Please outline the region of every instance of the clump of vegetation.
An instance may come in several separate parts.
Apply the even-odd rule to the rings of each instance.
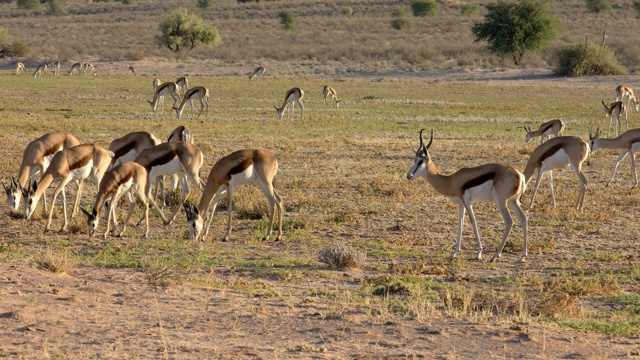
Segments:
[[[291,30],[295,29],[296,23],[296,19],[295,15],[291,12],[286,10],[279,13],[279,16],[282,27],[286,30]]]
[[[49,9],[53,15],[60,15],[63,13],[64,9],[64,0],[48,0]]]
[[[344,242],[338,242],[338,243],[324,250],[320,255],[319,261],[320,261],[329,265],[333,268],[360,268],[365,264],[367,255],[366,252],[358,250]]]
[[[39,9],[41,5],[40,1],[38,0],[17,0],[17,7],[20,9],[31,9],[29,10],[35,9]]]
[[[434,0],[414,0],[411,4],[412,11],[414,16],[422,16],[420,17],[429,16],[435,16],[438,14],[440,7],[438,3]]]
[[[238,3],[245,3],[254,2],[259,3],[260,0],[237,0]]]
[[[384,296],[395,295],[407,295],[411,293],[411,291],[409,287],[401,281],[396,281],[386,284],[381,284],[376,287],[373,292],[374,295],[380,295]]]
[[[204,9],[210,8],[213,4],[213,0],[197,0],[196,3],[197,7]]]
[[[476,4],[465,4],[460,8],[460,12],[462,15],[469,16],[476,14],[479,10],[479,6]]]
[[[593,13],[597,13],[609,11],[613,8],[612,7],[610,0],[585,0],[588,10]]]
[[[491,52],[501,57],[510,56],[516,65],[519,64],[525,52],[539,50],[547,46],[550,40],[556,37],[557,22],[550,16],[546,7],[548,0],[519,0],[515,2],[507,2],[503,0],[486,5],[488,12],[483,21],[473,25],[472,32],[476,42],[486,41]]]
[[[17,42],[9,43],[9,33],[7,29],[0,27],[0,58],[13,57],[22,57],[26,56],[29,50],[27,45],[21,42]]]
[[[626,70],[619,64],[613,52],[601,46],[591,43],[584,45],[576,45],[561,49],[555,53],[555,59],[556,64],[554,72],[559,75],[570,76],[605,75],[619,75],[626,74]]]
[[[342,15],[346,16],[347,17],[351,17],[353,14],[353,8],[347,6],[342,8]]]
[[[68,251],[60,252],[55,252],[48,248],[43,254],[41,254],[36,256],[34,260],[39,267],[46,270],[50,271],[54,273],[65,273],[69,274],[74,270],[76,266],[76,262],[74,258],[70,255]]]
[[[405,16],[405,11],[401,8],[395,8],[392,12],[392,18],[391,25],[394,29],[398,30],[407,29],[413,28],[415,24],[413,20]]]
[[[222,42],[221,36],[216,28],[211,26],[207,26],[202,18],[186,9],[183,8],[172,11],[164,21],[158,26],[162,34],[156,38],[156,42],[159,46],[167,48],[177,53],[182,49],[186,47],[190,50],[199,45],[216,45]]]
[[[632,6],[637,12],[637,18],[640,19],[640,0],[633,0],[632,2]]]

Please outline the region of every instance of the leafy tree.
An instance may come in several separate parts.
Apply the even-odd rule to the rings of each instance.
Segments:
[[[156,41],[159,46],[167,48],[177,53],[183,48],[186,47],[190,50],[199,45],[215,45],[221,43],[221,36],[216,28],[205,24],[202,18],[186,9],[183,8],[172,11],[164,21],[159,26],[162,35],[156,37]]]
[[[609,11],[613,8],[612,7],[610,0],[585,0],[588,10],[593,13],[597,13]]]
[[[422,16],[420,17],[429,16],[436,16],[439,11],[439,4],[434,0],[416,0],[411,3],[412,12],[414,16]]]
[[[289,11],[284,11],[280,12],[279,15],[282,27],[286,30],[290,30],[295,29],[296,22],[296,18],[294,14]]]
[[[212,6],[213,2],[213,0],[197,0],[196,3],[196,5],[200,8],[204,9],[209,8]]]
[[[17,7],[20,9],[36,9],[40,8],[41,4],[39,0],[17,0]]]
[[[637,18],[640,19],[640,0],[633,0],[632,2],[632,6],[637,12]]]
[[[500,1],[486,5],[488,12],[483,22],[473,24],[472,31],[476,42],[483,41],[488,42],[488,49],[500,57],[511,56],[516,66],[520,62],[525,52],[541,49],[548,45],[549,41],[555,38],[558,24],[549,14],[546,7],[549,0],[519,0],[515,2]]]

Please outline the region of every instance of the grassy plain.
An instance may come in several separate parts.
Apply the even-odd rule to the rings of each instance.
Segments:
[[[522,170],[537,142],[525,143],[523,125],[533,126],[557,116],[567,123],[565,134],[587,137],[589,126],[604,124],[599,101],[611,97],[615,85],[597,80],[539,81],[429,81],[355,78],[331,81],[342,101],[339,109],[324,107],[321,96],[324,80],[309,76],[303,79],[266,77],[254,82],[235,76],[192,76],[189,83],[210,88],[212,107],[206,117],[176,120],[174,111],[153,114],[145,100],[150,99],[152,77],[116,75],[35,79],[6,72],[0,75],[0,171],[5,179],[16,174],[24,147],[31,140],[52,131],[72,132],[82,141],[104,144],[131,131],[147,130],[164,139],[178,124],[188,124],[206,158],[201,175],[204,180],[216,160],[234,150],[249,147],[269,149],[280,163],[276,186],[285,202],[283,242],[261,240],[267,226],[265,199],[255,187],[241,187],[234,195],[234,230],[229,243],[220,242],[226,223],[225,206],[216,214],[208,240],[202,243],[190,242],[183,214],[166,227],[152,211],[150,239],[141,239],[142,229],[132,225],[123,238],[87,238],[83,216],[74,217],[69,233],[43,233],[46,217],[41,210],[33,221],[25,221],[5,211],[0,219],[0,261],[6,276],[0,279],[0,293],[8,302],[0,320],[18,339],[0,346],[0,356],[115,357],[158,357],[190,358],[190,352],[213,357],[307,357],[336,358],[393,356],[449,358],[583,355],[589,358],[638,354],[640,267],[638,255],[638,190],[631,191],[632,179],[629,161],[624,161],[612,186],[605,188],[617,152],[598,151],[585,169],[589,184],[583,212],[573,210],[578,192],[576,175],[569,169],[554,173],[558,208],[552,208],[546,179],[542,184],[533,210],[529,212],[530,256],[525,264],[518,263],[523,234],[516,225],[500,262],[474,261],[475,243],[467,220],[459,259],[449,260],[456,233],[457,208],[423,181],[406,180],[420,128],[436,130],[431,153],[443,173],[488,162],[501,162]],[[361,270],[335,270],[318,261],[320,252],[341,240],[369,255]],[[487,260],[494,252],[504,227],[494,204],[475,206]],[[306,90],[304,120],[278,121],[274,107],[292,85]],[[64,320],[41,309],[52,306],[59,311],[108,312],[102,319],[74,318],[73,332],[62,335],[53,330]],[[104,326],[126,320],[132,322],[111,351],[103,344]],[[121,296],[131,305],[154,304],[141,333],[130,329],[140,325],[133,319],[151,309],[110,310]],[[71,261],[70,277],[52,275],[41,269],[57,255],[59,262]],[[84,302],[63,306],[52,304],[52,289],[84,298]],[[81,204],[90,208],[96,188],[87,184]],[[484,349],[456,342],[458,336],[488,343]],[[238,318],[261,330],[239,330]],[[211,298],[231,300],[222,311]],[[197,331],[212,316],[217,326]],[[631,127],[638,127],[638,113],[630,114]],[[196,188],[188,199],[198,202],[201,194]],[[528,205],[534,182],[521,201]],[[216,340],[201,336],[215,328]],[[59,209],[52,228],[62,225]],[[111,286],[124,286],[127,290],[111,290]],[[195,309],[186,316],[182,308]]]

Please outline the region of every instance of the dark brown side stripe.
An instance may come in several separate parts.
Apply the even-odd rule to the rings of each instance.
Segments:
[[[462,188],[464,192],[465,191],[469,189],[480,185],[495,178],[495,174],[494,172],[490,172],[482,175],[476,178],[470,180],[465,183]]]
[[[118,187],[124,184],[130,180],[128,179],[131,179],[133,175],[133,172],[131,171],[129,171],[125,176],[118,181]]]
[[[547,124],[544,128],[543,127],[541,133],[543,136],[545,132],[553,126],[553,123],[551,123]]]
[[[167,152],[162,156],[157,158],[150,162],[147,167],[146,166],[148,172],[149,171],[154,167],[163,165],[168,163],[174,159],[177,155],[175,151],[175,149],[170,149],[172,150]]]
[[[44,156],[49,156],[53,155],[62,147],[62,143],[60,142],[59,142],[55,144],[55,145],[48,149],[46,149]]]
[[[250,158],[240,163],[231,169],[230,170],[228,174],[229,178],[234,175],[237,174],[241,173],[248,169],[248,168],[254,164],[254,162],[252,158]]]
[[[543,153],[540,158],[540,162],[541,162],[552,156],[558,151],[563,148],[562,144],[558,144],[553,146]]]
[[[76,162],[72,164],[71,164],[69,169],[70,171],[86,166],[93,157],[94,154],[92,153],[81,158]]]
[[[135,142],[129,142],[122,147],[114,151],[114,156],[112,160],[112,162],[114,162],[118,159],[126,154],[130,151],[135,148]]]

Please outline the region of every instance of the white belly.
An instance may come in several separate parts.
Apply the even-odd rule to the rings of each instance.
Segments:
[[[128,152],[122,156],[120,157],[114,162],[113,167],[125,162],[133,162],[137,158],[138,154],[135,149],[133,149]]]
[[[463,195],[464,199],[470,203],[477,202],[490,202],[494,201],[494,193],[493,180],[489,180],[475,187],[470,188],[465,191]],[[463,203],[460,198],[454,197],[449,198],[454,204],[462,205]]]
[[[80,168],[75,169],[71,171],[70,175],[73,180],[78,180],[87,178],[90,175],[93,168],[93,160],[92,160],[88,162],[88,164]]]
[[[560,148],[555,154],[548,158],[543,161],[541,167],[542,171],[561,169],[569,165],[569,160],[568,156],[563,148]]]
[[[256,174],[255,176],[254,165],[250,166],[244,171],[240,173],[233,175],[232,175],[230,183],[231,183],[231,186],[235,186],[240,185],[252,183],[256,180]]]
[[[163,176],[167,176],[175,174],[182,171],[182,167],[179,158],[175,157],[174,159],[165,164],[152,167],[149,173],[149,177]]]

